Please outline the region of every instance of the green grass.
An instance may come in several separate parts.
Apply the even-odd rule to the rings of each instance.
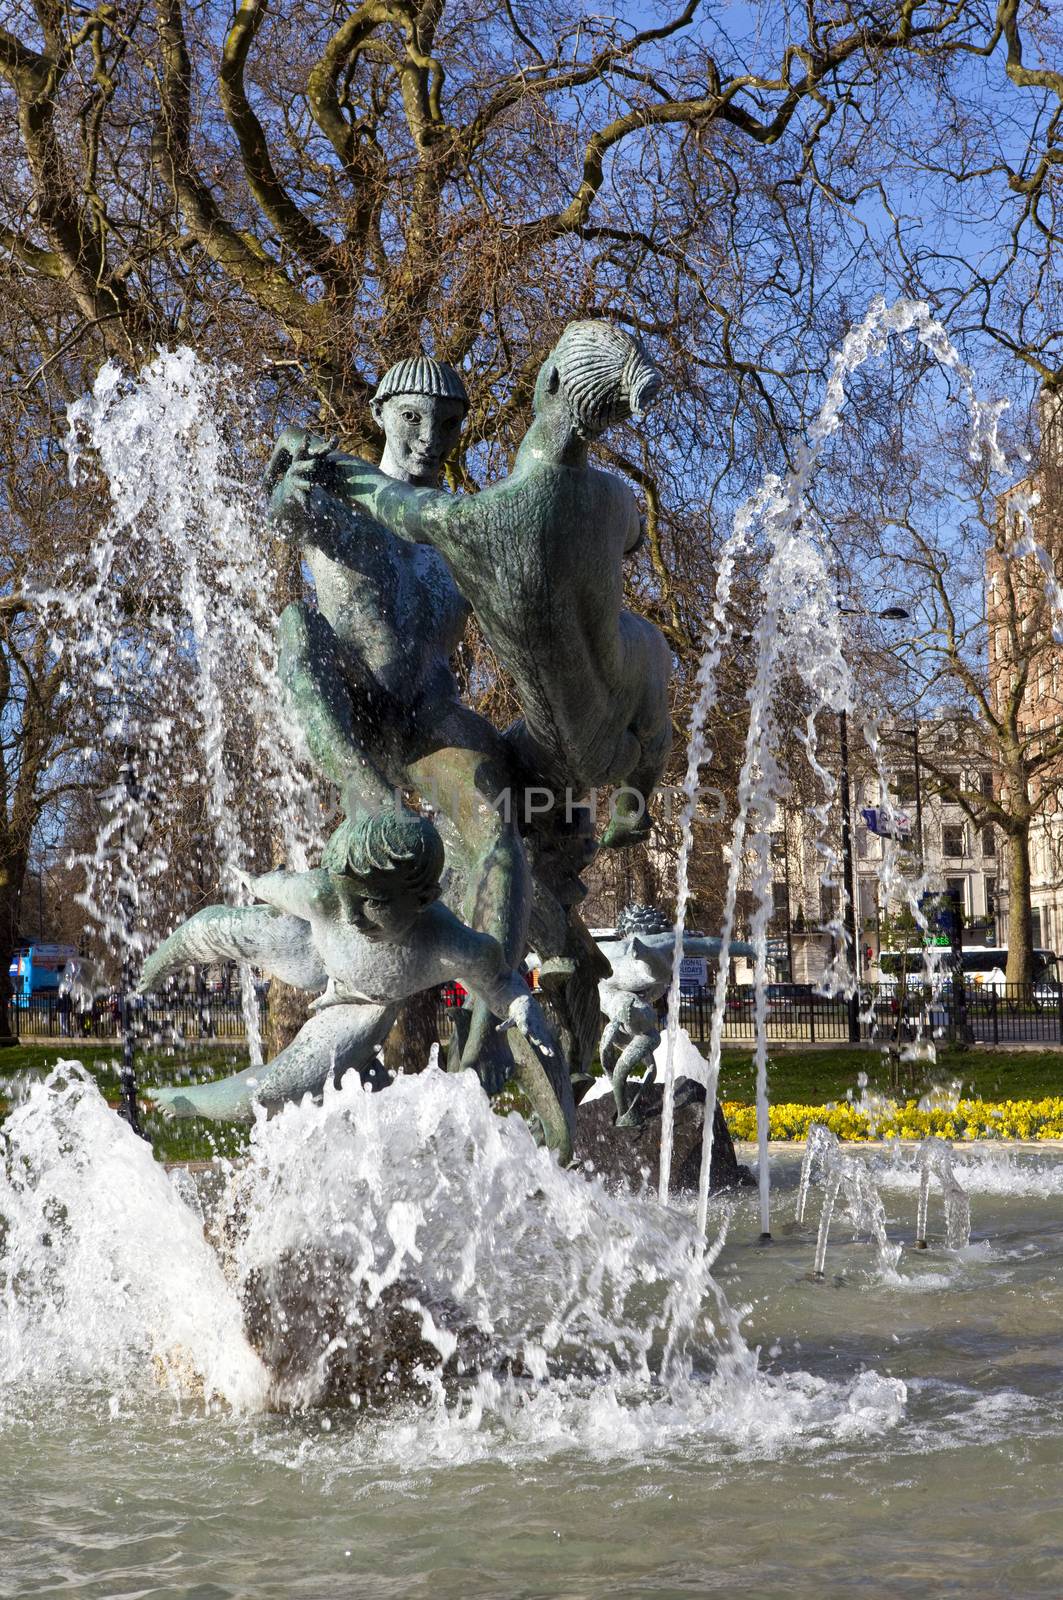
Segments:
[[[934,1066],[922,1062],[899,1084],[901,1094],[919,1094],[934,1081],[959,1078],[970,1096],[992,1100],[1038,1099],[1063,1092],[1063,1050],[1015,1051],[998,1048],[960,1052],[942,1049]],[[897,1092],[883,1059],[876,1051],[836,1046],[816,1049],[772,1050],[770,1058],[770,1094],[775,1103],[819,1104],[842,1100],[850,1088],[856,1095],[858,1073],[867,1073],[870,1088]],[[121,1050],[115,1043],[72,1040],[0,1050],[0,1118],[7,1114],[9,1097],[4,1095],[4,1079],[25,1072],[43,1074],[61,1057],[76,1057],[94,1074],[102,1093],[115,1104],[118,1099]],[[143,1121],[158,1159],[168,1161],[206,1159],[238,1153],[248,1139],[247,1127],[189,1119],[169,1123],[154,1113],[146,1113]],[[219,1078],[239,1069],[247,1060],[237,1045],[190,1046],[178,1052],[137,1052],[137,1080],[142,1086]],[[720,1098],[748,1104],[756,1097],[751,1051],[731,1048],[723,1051]]]
[[[800,1050],[777,1049],[770,1052],[770,1094],[775,1103],[821,1104],[842,1099],[850,1088],[856,1095],[858,1073],[867,1073],[869,1087],[885,1092],[919,1094],[934,1081],[960,1079],[969,1097],[996,1100],[1038,1099],[1063,1093],[1063,1050],[1009,1051],[1003,1047],[962,1051],[939,1049],[936,1064],[917,1063],[909,1078],[907,1066],[898,1085],[891,1083],[890,1071],[878,1051],[841,1047]],[[723,1050],[720,1098],[750,1104],[756,1096],[751,1051]]]
[[[60,1059],[76,1059],[92,1072],[101,1091],[111,1103],[118,1103],[121,1046],[112,1041],[70,1039],[46,1044],[29,1044],[0,1050],[0,1118],[6,1115],[9,1107],[3,1081],[24,1072],[43,1076]],[[149,1134],[156,1156],[163,1161],[203,1160],[237,1154],[247,1143],[249,1127],[195,1119],[171,1121],[145,1109],[141,1115],[145,1132]],[[142,1086],[170,1084],[181,1081],[200,1082],[226,1076],[246,1065],[247,1057],[237,1043],[226,1045],[190,1046],[175,1053],[164,1051],[138,1051],[136,1061],[138,1083]]]

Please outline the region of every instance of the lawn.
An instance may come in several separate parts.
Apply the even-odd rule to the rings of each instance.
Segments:
[[[1038,1099],[1063,1092],[1063,1050],[1013,1051],[1001,1049],[941,1050],[935,1065],[920,1062],[900,1086],[900,1096],[919,1094],[933,1083],[961,1079],[965,1095],[992,1101]],[[836,1046],[818,1049],[774,1050],[770,1058],[770,1093],[773,1103],[815,1105],[844,1100],[848,1089],[858,1096],[857,1075],[866,1072],[870,1088],[897,1093],[884,1059],[873,1050]],[[101,1090],[113,1103],[118,1101],[121,1048],[111,1042],[71,1040],[44,1045],[27,1045],[0,1051],[0,1118],[7,1113],[10,1096],[4,1094],[4,1081],[22,1073],[42,1074],[62,1056],[75,1057],[94,1073]],[[247,1140],[247,1128],[198,1120],[170,1122],[148,1112],[143,1119],[157,1155],[164,1160],[204,1159],[236,1153]],[[140,1084],[201,1081],[227,1075],[245,1063],[238,1046],[191,1046],[179,1052],[137,1052],[137,1071]],[[720,1098],[750,1104],[756,1096],[751,1051],[726,1048],[723,1053]]]
[[[10,1096],[5,1093],[5,1082],[22,1074],[42,1075],[61,1059],[76,1059],[93,1072],[101,1092],[114,1104],[118,1101],[121,1046],[113,1041],[75,1040],[23,1045],[0,1051],[0,1119],[8,1113]],[[211,1158],[237,1153],[247,1142],[248,1127],[195,1120],[170,1121],[142,1108],[142,1121],[157,1156],[164,1161]],[[246,1056],[237,1045],[190,1046],[175,1054],[168,1051],[139,1051],[136,1060],[138,1083],[145,1085],[203,1081],[228,1075],[246,1064]]]
[[[769,1073],[770,1097],[775,1103],[820,1104],[844,1099],[848,1089],[858,1096],[857,1078],[861,1072],[867,1074],[869,1088],[901,1095],[920,1094],[933,1083],[961,1079],[965,1096],[993,1101],[1031,1099],[1063,1093],[1063,1049],[1020,1051],[1003,1048],[958,1050],[939,1049],[936,1063],[916,1063],[910,1077],[906,1068],[899,1084],[891,1083],[889,1068],[878,1051],[836,1046],[819,1049],[791,1050],[783,1048],[771,1051]],[[719,1098],[750,1104],[756,1096],[751,1051],[723,1050]]]

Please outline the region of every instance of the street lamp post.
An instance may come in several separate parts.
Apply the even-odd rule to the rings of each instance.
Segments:
[[[131,859],[138,844],[133,818],[134,811],[140,806],[141,790],[137,780],[133,749],[127,748],[122,773],[127,808],[123,828],[123,872],[118,891],[125,937],[120,981],[119,1012],[123,1053],[119,1077],[121,1094],[119,1114],[139,1137],[148,1139],[139,1118],[135,1064],[135,1016],[133,1004],[133,991],[136,979],[136,968],[132,956],[132,942],[136,921],[136,893],[131,877]]]
[[[848,1038],[850,1043],[860,1043],[860,1003],[856,985],[858,961],[856,933],[856,916],[852,851],[852,837],[847,712],[843,707],[839,713],[840,763],[840,788],[842,833],[843,881],[846,898],[846,933],[850,948],[853,974],[853,986],[847,1000]]]

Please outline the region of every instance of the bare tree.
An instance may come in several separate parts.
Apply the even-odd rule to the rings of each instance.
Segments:
[[[960,807],[975,828],[993,827],[1004,839],[1009,913],[1008,983],[1033,982],[1031,906],[1031,831],[1038,819],[1058,810],[1063,754],[1063,702],[1059,648],[1053,636],[1059,620],[1041,558],[1026,546],[1026,526],[1015,517],[1015,499],[1038,489],[1043,505],[1034,514],[1035,543],[1053,564],[1063,557],[1058,503],[1052,490],[1047,433],[1040,464],[1029,478],[1002,495],[991,491],[984,474],[963,459],[957,440],[917,441],[912,415],[907,442],[898,448],[877,488],[879,511],[853,515],[849,530],[855,542],[874,547],[873,570],[911,614],[909,637],[898,642],[883,698],[890,717],[884,739],[909,769],[913,746],[893,729],[905,716],[932,713],[953,726],[953,741],[924,741],[919,750],[926,791]],[[994,770],[991,784],[972,780],[971,771],[988,757]]]
[[[494,473],[525,422],[537,363],[556,330],[570,316],[608,314],[650,338],[674,388],[650,436],[619,436],[611,459],[641,487],[647,511],[647,547],[631,571],[632,602],[659,621],[676,653],[676,726],[684,724],[720,528],[763,465],[781,462],[827,351],[873,287],[926,290],[970,337],[997,343],[1053,383],[1061,377],[1050,321],[1060,86],[1052,20],[1038,4],[878,0],[867,6],[765,4],[731,34],[698,0],[608,17],[538,0],[514,0],[490,14],[469,0],[311,0],[298,7],[241,0],[222,24],[209,0],[122,0],[92,9],[63,0],[7,0],[0,13],[0,238],[3,282],[21,366],[5,404],[36,407],[31,430],[55,428],[63,399],[105,354],[136,366],[159,344],[186,342],[228,363],[272,418],[312,410],[351,446],[368,444],[366,399],[381,368],[417,345],[475,373],[472,417],[453,477],[469,489]],[[969,197],[998,254],[974,269],[941,233],[912,228],[910,196],[919,185]],[[507,689],[474,632],[464,662],[472,689],[501,705]],[[715,736],[724,771],[745,700],[740,686],[721,697]],[[996,131],[1001,93],[1027,150],[1020,171],[1007,166]],[[1000,85],[975,81],[972,61],[1000,73]]]

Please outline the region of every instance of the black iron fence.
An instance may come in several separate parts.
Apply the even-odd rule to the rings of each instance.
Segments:
[[[959,987],[948,981],[936,995],[911,986],[902,996],[894,985],[862,987],[860,998],[860,1038],[907,1043],[919,1033],[984,1044],[1063,1043],[1063,990],[1053,984],[988,986],[968,981]],[[816,1043],[846,1042],[849,1037],[848,1003],[844,996],[831,998],[816,995],[807,985],[769,984],[766,999],[766,1034],[769,1041]],[[752,1041],[756,1033],[754,995],[749,986],[728,989],[722,1034],[727,1042]],[[697,1042],[709,1038],[715,999],[712,989],[701,989],[681,997],[680,1022]]]
[[[194,1041],[201,1042],[240,1040],[246,1038],[246,1023],[240,1000],[236,997],[209,996],[174,999],[150,996],[133,999],[134,1027],[145,1043]],[[64,997],[41,994],[12,1003],[11,1014],[14,1031],[23,1040],[60,1039],[118,1040],[122,1035],[118,1001],[115,997],[97,999],[91,1008],[77,1008]],[[268,1005],[264,998],[259,1001],[259,1026],[265,1028],[268,1017]]]
[[[987,1044],[1036,1043],[1063,1044],[1063,990],[1053,985],[992,987],[968,982],[959,989],[948,982],[936,997],[911,988],[902,998],[894,987],[864,988],[861,993],[861,1038],[904,1043],[922,1031]],[[246,1037],[245,1017],[238,997],[211,996],[170,999],[149,995],[134,1001],[135,1027],[145,1043],[240,1041]],[[769,1043],[845,1043],[850,1036],[846,998],[816,995],[807,984],[769,984],[766,999],[766,1032]],[[39,995],[11,1006],[14,1029],[23,1040],[82,1039],[117,1040],[121,1034],[117,999],[98,999],[90,1010],[80,1010],[51,995]],[[753,1042],[757,1030],[752,987],[738,985],[727,990],[722,1035],[725,1042]],[[680,1023],[697,1043],[708,1042],[716,994],[709,986],[681,995]],[[444,1045],[451,1036],[454,1010],[463,996],[451,985],[438,992],[437,1036]],[[268,1001],[259,1000],[259,1024],[264,1032],[268,1023]]]
[[[849,1037],[848,1008],[845,998],[825,998],[808,991],[792,993],[783,998],[769,996],[766,1003],[766,1036],[769,1041],[798,1040],[811,1043],[846,1042]],[[726,1041],[754,1040],[756,1034],[756,1011],[752,986],[733,986],[727,993],[722,1034]],[[680,996],[680,1023],[696,1042],[705,1043],[709,1038],[715,1006],[715,994],[713,988],[701,988]],[[780,987],[792,990],[803,989],[800,985],[769,986],[769,990]]]

